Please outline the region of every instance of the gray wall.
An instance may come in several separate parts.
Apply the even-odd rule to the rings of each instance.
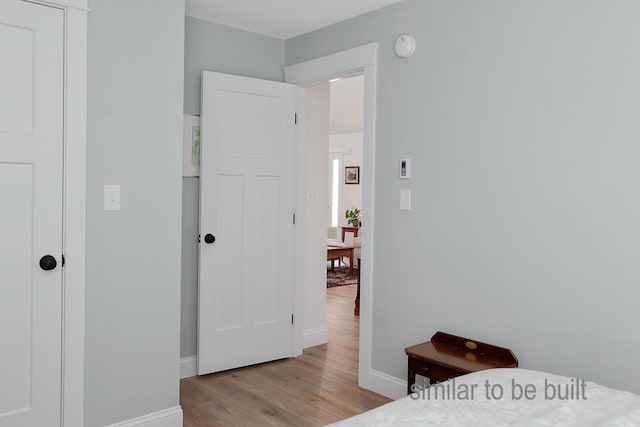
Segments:
[[[185,49],[185,77],[184,114],[200,115],[201,72],[205,70],[278,81],[284,81],[283,63],[284,57],[284,41],[277,39],[186,16]]]
[[[627,371],[640,354],[640,342],[631,338],[640,323],[640,251],[640,195],[638,191],[640,147],[640,58],[637,53],[639,2],[623,0],[547,0],[532,2],[504,0],[407,1],[286,41],[286,65],[371,42],[380,41],[377,126],[373,346],[373,368],[399,378],[406,378],[405,346],[422,342],[438,329],[513,348],[524,367],[588,378],[607,385],[640,392],[640,385]],[[400,34],[415,35],[418,49],[413,57],[404,61],[394,56],[393,43]],[[412,180],[398,180],[398,159],[407,157],[413,160]],[[411,188],[413,211],[399,212],[399,189]]]
[[[85,425],[91,427],[107,425],[176,406],[179,402],[179,324],[180,320],[181,166],[184,32],[184,0],[91,0],[89,18],[87,228]],[[118,212],[103,212],[103,184],[121,184],[122,210]]]
[[[181,318],[180,353],[181,357],[188,357],[197,355],[197,323],[198,293],[198,245],[197,240],[199,232],[199,177],[184,177],[182,183],[183,192],[182,197],[182,255],[181,306]]]
[[[186,17],[184,80],[184,113],[199,115],[200,109],[201,71],[206,70],[278,81],[283,81],[284,41],[193,18]],[[195,356],[197,348],[197,271],[199,204],[199,178],[184,178],[182,208],[183,214],[182,279],[181,348],[181,357]]]

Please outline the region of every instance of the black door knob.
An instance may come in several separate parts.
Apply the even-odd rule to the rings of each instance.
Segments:
[[[39,263],[42,270],[48,271],[51,270],[55,269],[57,265],[57,261],[56,260],[53,256],[49,255],[46,255],[41,258]]]
[[[214,235],[210,234],[206,234],[204,238],[205,243],[210,244],[214,243],[215,241],[216,240]]]

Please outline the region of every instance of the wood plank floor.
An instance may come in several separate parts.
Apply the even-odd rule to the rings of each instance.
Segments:
[[[327,289],[327,322],[329,330],[329,344],[306,349],[302,356],[204,376],[181,380],[181,403],[184,413],[184,427],[239,426],[321,426],[344,419],[389,402],[387,398],[357,387],[358,329],[358,318],[353,315],[353,302],[356,290],[354,285]]]

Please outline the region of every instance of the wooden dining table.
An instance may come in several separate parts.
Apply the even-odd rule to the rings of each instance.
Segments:
[[[334,268],[334,261],[346,257],[350,259],[349,272],[353,276],[354,254],[354,246],[327,246],[327,261],[332,261],[331,267]]]

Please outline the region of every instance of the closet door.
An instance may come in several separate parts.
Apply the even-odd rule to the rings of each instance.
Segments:
[[[0,357],[0,427],[60,426],[61,421],[62,329],[63,141],[64,14],[62,10],[19,0],[1,0],[0,6],[0,119],[0,335],[2,342]]]

